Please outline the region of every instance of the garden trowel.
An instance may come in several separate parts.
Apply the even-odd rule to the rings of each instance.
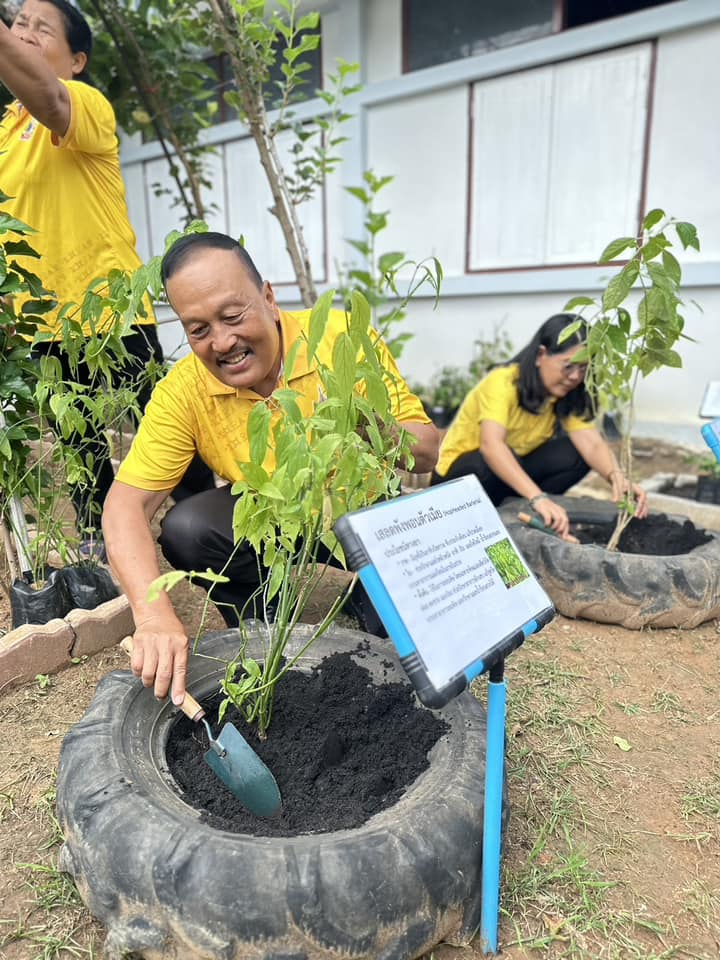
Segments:
[[[187,691],[179,709],[194,722],[203,722],[208,736],[210,749],[204,755],[206,761],[216,775],[248,810],[257,815],[267,817],[277,814],[281,808],[281,796],[273,774],[235,727],[229,723],[225,723],[217,739],[213,738],[210,725],[206,718],[204,709]],[[131,655],[133,651],[132,637],[125,637],[120,644],[124,651]]]

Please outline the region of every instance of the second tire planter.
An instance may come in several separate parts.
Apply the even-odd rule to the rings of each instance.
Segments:
[[[679,627],[688,629],[720,616],[720,535],[707,530],[709,541],[685,553],[667,556],[611,552],[598,545],[569,543],[526,526],[517,520],[518,507],[526,502],[515,500],[502,505],[500,513],[518,547],[560,613],[566,616],[619,625],[629,629]],[[613,503],[594,499],[553,496],[553,500],[565,507],[571,522],[580,518],[611,524],[618,511]]]
[[[187,805],[168,771],[164,749],[177,712],[167,703],[159,703],[128,672],[115,672],[102,681],[87,714],[66,737],[61,751],[57,792],[58,814],[66,836],[60,868],[72,874],[88,907],[108,928],[105,960],[116,960],[133,952],[140,957],[197,960],[325,960],[342,957],[369,960],[408,960],[419,957],[443,940],[468,941],[479,924],[486,725],[484,710],[468,691],[437,712],[448,728],[429,753],[429,765],[395,803],[357,828],[285,837],[255,836],[227,832],[205,824],[199,811]],[[351,653],[370,672],[373,685],[406,679],[389,644],[359,632],[333,628],[303,656],[300,666],[307,670],[335,651]],[[188,683],[193,696],[204,699],[217,688],[221,664],[193,656]],[[236,632],[226,631],[203,639],[202,653],[226,659],[236,651]],[[293,637],[290,655],[307,640],[309,627],[300,624]]]

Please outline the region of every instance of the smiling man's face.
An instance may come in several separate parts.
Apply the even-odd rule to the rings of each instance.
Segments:
[[[281,368],[281,340],[278,309],[271,286],[266,282],[259,288],[248,274],[239,256],[230,250],[203,248],[191,254],[167,281],[167,295],[185,330],[190,347],[214,377],[226,385],[236,388],[250,389],[265,397],[271,394],[277,383]]]

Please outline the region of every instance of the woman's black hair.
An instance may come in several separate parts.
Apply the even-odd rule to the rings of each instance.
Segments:
[[[238,256],[251,280],[258,289],[262,289],[263,281],[252,259],[239,242],[226,234],[210,231],[210,232],[186,234],[175,241],[165,254],[161,263],[161,277],[163,286],[167,287],[167,282],[180,267],[197,252],[208,249],[230,250]]]
[[[562,332],[571,324],[581,319],[577,314],[563,313],[551,316],[539,328],[531,340],[509,363],[517,363],[519,367],[517,384],[520,407],[532,413],[538,413],[547,400],[548,394],[542,382],[536,361],[542,346],[549,355],[556,355],[583,344],[587,337],[587,328],[583,320],[577,330],[567,338],[561,339]],[[555,411],[559,418],[575,415],[589,420],[593,414],[593,404],[584,382],[583,380],[565,396],[556,402]]]
[[[64,25],[65,37],[72,53],[84,53],[86,57],[86,65],[80,73],[73,76],[73,79],[92,84],[88,70],[92,49],[93,41],[92,32],[88,23],[78,9],[66,0],[41,0],[54,6],[61,14]]]

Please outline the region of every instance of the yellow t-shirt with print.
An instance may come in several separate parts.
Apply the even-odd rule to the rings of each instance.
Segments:
[[[255,391],[227,386],[213,376],[193,353],[176,363],[166,377],[156,385],[130,450],[117,472],[117,481],[148,491],[170,490],[177,486],[196,451],[215,473],[231,483],[243,478],[240,463],[250,461],[247,421],[255,404],[264,401]],[[316,364],[308,358],[303,339],[307,335],[311,311],[291,312],[279,311],[283,342],[287,351],[296,340],[301,340],[289,379],[281,377],[277,388],[291,387],[301,395],[297,402],[304,416],[309,416],[322,395],[322,385]],[[429,422],[420,401],[409,389],[385,345],[380,343],[381,362],[388,375],[386,379],[393,414],[399,422]],[[318,358],[323,365],[331,366],[333,345],[338,335],[347,329],[344,311],[332,310],[317,351]],[[274,463],[270,452],[264,468],[272,470]]]
[[[551,397],[537,415],[520,407],[517,386],[519,371],[517,363],[493,369],[472,389],[463,402],[441,445],[436,472],[441,476],[445,476],[455,461],[464,454],[476,451],[480,448],[483,421],[488,420],[499,424],[506,428],[505,441],[512,451],[520,457],[526,456],[552,438],[558,421],[555,412],[556,399]],[[561,424],[568,433],[592,427],[592,422],[573,415],[559,419]]]
[[[0,124],[0,189],[11,198],[2,204],[3,210],[36,230],[27,240],[42,258],[17,257],[19,264],[39,276],[47,290],[54,293],[60,306],[71,301],[80,305],[91,282],[107,275],[113,269],[134,270],[142,263],[135,249],[136,238],[129,220],[119,161],[115,115],[112,106],[100,91],[84,82],[63,80],[71,99],[70,124],[64,137],[60,138],[34,119],[17,100],[7,108]],[[57,333],[57,319],[55,312],[43,315],[44,324]],[[149,316],[136,318],[138,323],[155,322],[149,299],[145,305]]]

